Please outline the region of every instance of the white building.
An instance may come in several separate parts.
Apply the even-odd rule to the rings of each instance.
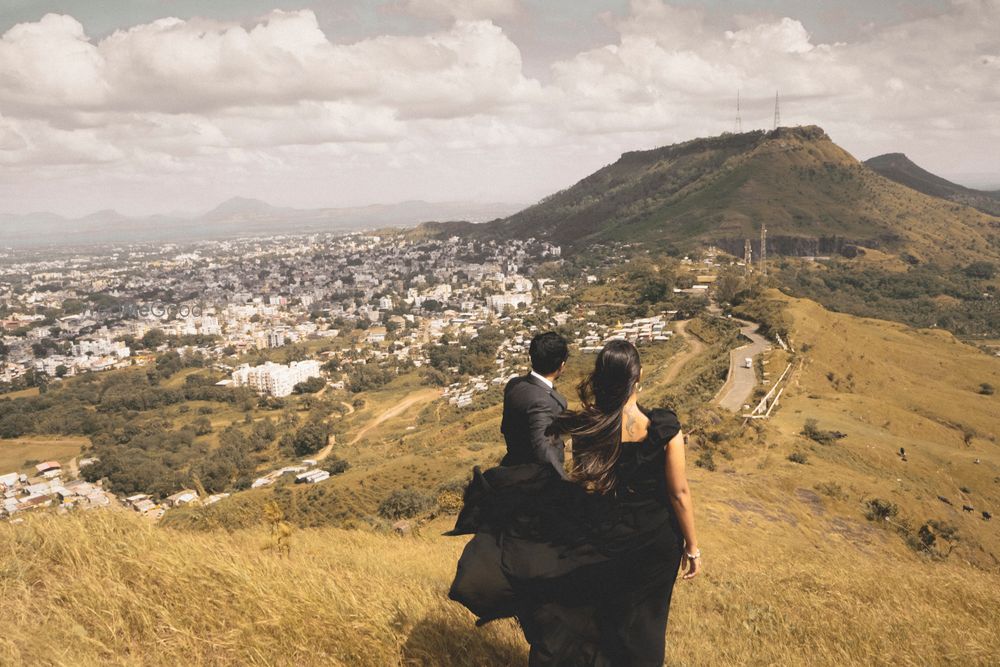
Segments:
[[[237,368],[232,374],[233,383],[237,386],[247,386],[259,393],[279,397],[290,396],[295,385],[312,377],[320,377],[320,362],[315,360],[307,360],[284,365],[270,362],[254,367],[243,365]]]
[[[506,293],[488,296],[487,298],[490,308],[498,314],[502,314],[505,308],[509,306],[515,310],[526,307],[531,305],[533,301],[533,296],[531,292],[506,292]]]

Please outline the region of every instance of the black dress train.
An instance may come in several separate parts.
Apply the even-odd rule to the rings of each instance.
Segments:
[[[517,616],[531,647],[530,665],[639,667],[663,664],[666,626],[672,590],[681,559],[684,542],[667,494],[665,474],[665,446],[681,430],[675,413],[664,408],[643,412],[651,419],[644,441],[624,443],[616,470],[618,483],[614,494],[590,494],[577,484],[561,479],[551,465],[537,463],[493,468],[483,472],[476,468],[452,535],[475,535],[464,551],[449,595],[478,615],[480,624],[499,618]]]

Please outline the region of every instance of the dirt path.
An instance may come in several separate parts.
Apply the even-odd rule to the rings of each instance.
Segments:
[[[705,348],[705,344],[695,336],[686,331],[689,320],[675,322],[675,329],[678,334],[684,338],[687,344],[686,349],[673,357],[661,382],[666,383],[672,382],[679,374],[686,363],[703,352]]]
[[[435,389],[423,389],[411,394],[391,408],[385,411],[363,426],[346,445],[354,445],[372,430],[388,420],[401,414],[414,405],[436,399],[440,396],[440,391]],[[317,453],[313,458],[318,461],[324,460],[331,454],[335,441],[335,436],[331,435],[326,446]],[[351,414],[355,411],[353,407],[344,401],[342,404],[350,411],[346,414]]]
[[[440,390],[432,389],[425,389],[413,393],[390,409],[384,412],[360,429],[353,439],[347,445],[352,445],[358,442],[370,431],[386,421],[399,415],[415,404],[429,401],[438,398],[441,394]]]

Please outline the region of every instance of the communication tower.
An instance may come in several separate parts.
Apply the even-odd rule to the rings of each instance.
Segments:
[[[752,271],[752,245],[750,239],[745,239],[744,256],[745,272],[748,276]]]
[[[766,256],[766,225],[762,223],[760,243],[760,269],[761,275],[765,276],[767,275]]]
[[[779,98],[777,90],[775,95],[774,118],[774,129],[777,129],[780,125],[780,117]]]
[[[738,88],[737,95],[736,116],[735,121],[735,125],[734,129],[735,133],[742,133],[742,120],[741,115],[740,96],[740,92]]]

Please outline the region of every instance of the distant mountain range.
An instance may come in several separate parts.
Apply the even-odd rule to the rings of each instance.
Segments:
[[[761,226],[767,225],[768,252],[787,255],[856,254],[867,248],[903,255],[911,262],[930,260],[948,263],[1000,257],[996,240],[1000,221],[979,211],[926,195],[880,175],[834,143],[820,127],[804,126],[703,138],[651,150],[631,152],[573,185],[506,219],[474,227],[460,224],[426,225],[424,233],[461,233],[502,238],[536,236],[574,248],[611,240],[682,249],[714,244],[740,257],[749,238],[757,257]]]
[[[405,201],[400,203],[347,208],[303,209],[276,207],[260,200],[238,197],[224,202],[203,215],[185,215],[177,214],[130,217],[113,210],[102,210],[80,218],[69,218],[46,212],[17,215],[0,213],[0,246],[24,247],[54,245],[144,242],[172,242],[312,232],[338,232],[389,227],[413,226],[422,222],[459,220],[477,222],[497,219],[519,210],[520,205],[495,203]]]
[[[991,215],[1000,216],[1000,191],[986,191],[973,189],[954,183],[925,170],[913,162],[904,153],[888,153],[864,161],[866,166],[887,178],[923,193],[973,207]]]

